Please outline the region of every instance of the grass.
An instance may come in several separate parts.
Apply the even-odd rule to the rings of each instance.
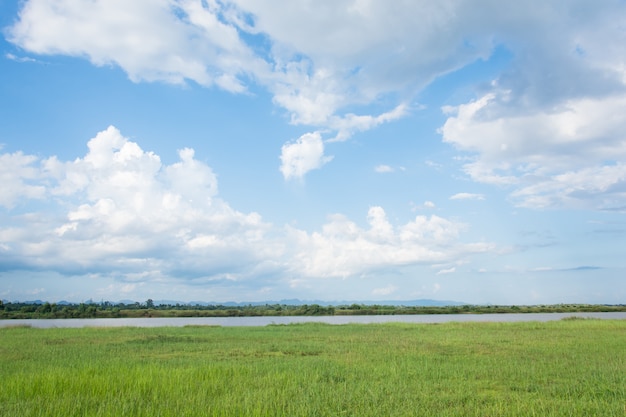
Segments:
[[[0,416],[365,416],[626,416],[626,320],[566,320],[557,322],[346,325],[301,324],[260,327],[115,328],[54,329],[0,328]]]

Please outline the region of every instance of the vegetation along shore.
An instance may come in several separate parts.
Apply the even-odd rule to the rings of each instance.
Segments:
[[[563,313],[586,312],[626,312],[626,304],[614,305],[590,304],[567,304],[522,306],[510,305],[476,305],[426,306],[383,305],[371,304],[351,304],[333,306],[314,304],[303,304],[299,305],[287,304],[236,305],[206,304],[156,304],[149,298],[146,302],[120,303],[103,302],[71,303],[28,302],[0,302],[0,319],[119,318],[156,317],[241,317],[264,316],[317,316],[340,315],[397,315],[420,314],[461,314],[465,313],[482,314],[507,313]]]

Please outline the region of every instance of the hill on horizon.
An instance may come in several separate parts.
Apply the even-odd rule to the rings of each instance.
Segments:
[[[248,301],[239,302],[233,301],[220,302],[214,301],[192,301],[186,302],[174,300],[153,300],[154,305],[175,305],[177,304],[190,306],[197,305],[201,306],[218,305],[229,307],[253,306],[268,305],[292,305],[292,306],[316,304],[322,306],[337,306],[357,304],[358,305],[373,305],[435,307],[467,305],[469,303],[447,300],[422,299],[412,300],[337,300],[333,301],[317,300],[283,299],[282,300]],[[82,302],[73,302],[62,300],[54,303],[58,305],[79,304],[83,303],[90,304],[99,304],[102,302],[106,302],[114,304],[124,304],[128,305],[138,303],[145,304],[147,300],[138,301],[136,300],[123,300],[113,301],[105,300],[98,302],[90,299]],[[43,304],[49,301],[42,300],[12,301],[2,299],[4,303]]]

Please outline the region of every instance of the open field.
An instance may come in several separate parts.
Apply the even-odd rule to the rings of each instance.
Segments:
[[[626,320],[567,320],[545,323],[452,323],[436,325],[414,325],[400,324],[335,326],[318,324],[254,327],[111,328],[56,329],[0,328],[0,416],[8,416],[354,416],[626,416]]]

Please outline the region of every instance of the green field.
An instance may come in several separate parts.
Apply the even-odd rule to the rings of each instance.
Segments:
[[[626,416],[626,320],[565,320],[556,322],[345,325],[314,324],[258,327],[108,328],[60,329],[0,328],[0,416],[149,416],[498,416]]]

